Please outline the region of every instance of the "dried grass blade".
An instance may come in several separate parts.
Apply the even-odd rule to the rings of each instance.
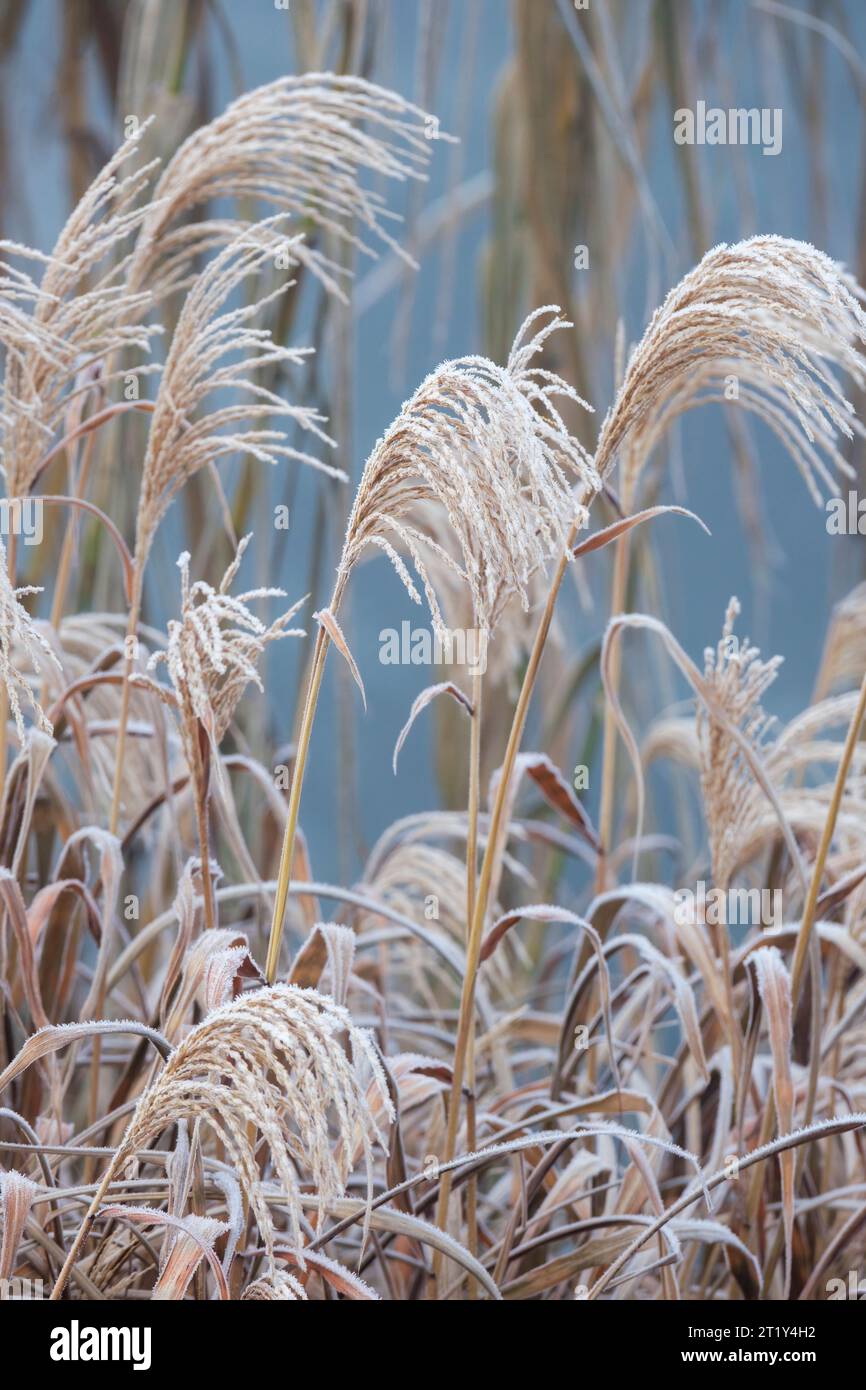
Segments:
[[[440,694],[448,694],[463,707],[471,718],[474,712],[472,702],[454,681],[445,681],[427,687],[416,697],[407,720],[400,733],[394,748],[392,763],[393,770],[396,776],[398,757],[404,743],[418,715]]]
[[[348,665],[353,679],[360,691],[365,712],[367,707],[365,689],[356,663],[336,618],[330,609],[326,608],[316,612],[313,616],[327,634]]]

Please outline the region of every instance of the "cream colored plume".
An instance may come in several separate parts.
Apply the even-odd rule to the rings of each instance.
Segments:
[[[7,693],[10,710],[14,718],[20,743],[24,743],[26,735],[20,696],[24,697],[32,709],[38,728],[49,735],[53,732],[52,725],[34,695],[29,681],[22,671],[22,664],[25,660],[36,674],[41,671],[40,657],[60,671],[60,664],[48,643],[40,634],[34,622],[20,600],[42,591],[32,586],[14,588],[9,578],[5,548],[0,538],[0,676]]]
[[[275,1229],[266,1193],[275,1183],[287,1215],[292,1246],[301,1247],[300,1173],[306,1175],[323,1207],[343,1195],[350,1170],[348,1155],[360,1137],[369,1175],[375,1142],[387,1147],[366,1101],[366,1077],[372,1075],[382,1098],[383,1114],[394,1119],[387,1084],[371,1035],[355,1026],[347,1011],[314,990],[279,985],[249,993],[210,1013],[178,1046],[153,1085],[142,1096],[113,1166],[117,1168],[177,1121],[200,1119],[216,1132],[244,1190],[272,1258]],[[273,1170],[262,1179],[257,1137],[266,1141]]]
[[[132,366],[117,359],[125,348],[146,354],[156,328],[140,324],[152,300],[146,288],[131,289],[125,275],[129,267],[129,241],[146,215],[137,203],[153,172],[153,163],[122,174],[138,147],[139,135],[123,143],[74,209],[49,256],[10,242],[0,242],[0,256],[43,265],[38,283],[27,271],[0,262],[0,344],[5,354],[5,377],[0,418],[0,453],[9,497],[26,497],[38,477],[42,459],[62,423],[78,375],[98,365],[102,384],[134,369],[138,374],[154,369],[145,362]]]
[[[332,443],[321,429],[322,417],[314,408],[291,405],[255,380],[253,374],[275,364],[298,365],[309,351],[276,345],[268,331],[252,324],[264,305],[290,287],[287,280],[263,300],[227,308],[226,303],[246,278],[256,275],[274,253],[274,220],[243,232],[206,265],[187,296],[178,320],[156,398],[144,464],[136,529],[136,574],[139,578],[159,522],[186,481],[204,467],[230,454],[248,454],[267,464],[290,457],[342,478],[341,472],[288,445],[284,431],[273,426],[276,420],[310,432],[326,444]],[[235,397],[232,404],[224,403],[226,393]]]
[[[158,181],[154,204],[141,229],[131,273],[133,284],[149,284],[158,298],[190,283],[196,260],[231,240],[245,224],[236,217],[183,220],[196,210],[226,197],[288,216],[296,227],[303,223],[370,254],[376,242],[405,255],[387,231],[386,222],[393,217],[381,192],[361,187],[362,174],[400,183],[422,177],[430,156],[429,119],[425,113],[397,95],[360,78],[319,72],[285,77],[241,96],[219,117],[193,133],[180,147]],[[298,255],[330,289],[339,292],[335,267],[320,250],[305,246]]]
[[[422,602],[402,555],[410,556],[425,592],[435,629],[444,630],[439,602],[427,569],[427,554],[465,583],[470,591],[476,628],[489,632],[512,595],[528,607],[530,578],[551,558],[565,551],[571,525],[586,516],[573,486],[595,487],[598,481],[588,454],[567,429],[557,405],[562,398],[586,405],[560,377],[531,363],[551,334],[567,325],[553,306],[539,309],[521,326],[505,368],[478,356],[444,363],[425,379],[371,453],[358,488],[338,572],[337,597],[366,546],[379,546],[391,559],[413,601]],[[436,526],[429,519],[430,504],[439,508],[452,531],[461,560],[454,559],[435,538]]]
[[[702,702],[698,704],[697,719],[702,791],[706,813],[715,886],[726,889],[738,859],[738,850],[746,832],[746,819],[766,809],[766,799],[755,783],[739,747],[726,728],[712,718]],[[759,651],[734,636],[733,627],[741,605],[732,597],[727,608],[722,635],[716,649],[706,649],[704,676],[712,692],[735,725],[757,750],[772,726],[760,703],[763,695],[774,681],[781,662],[780,656],[762,662]]]
[[[716,246],[671,290],[630,357],[620,391],[604,422],[595,457],[597,471],[605,478],[619,456],[621,460],[621,487],[626,507],[633,505],[637,477],[658,441],[676,417],[705,402],[730,400],[761,417],[782,440],[817,502],[821,502],[821,485],[835,492],[837,475],[852,473],[838,447],[839,438],[863,432],[832,371],[834,367],[846,372],[858,386],[866,381],[866,361],[859,346],[866,342],[866,319],[850,280],[841,267],[809,244],[776,236],[759,236],[731,245]]]
[[[169,621],[167,651],[154,653],[147,664],[150,670],[164,663],[181,707],[188,707],[218,745],[227,730],[246,686],[252,684],[263,690],[257,663],[269,643],[290,636],[304,636],[303,630],[286,627],[300,607],[299,602],[271,624],[266,626],[247,606],[255,600],[286,597],[283,589],[259,588],[233,596],[229,592],[252,536],[248,534],[239,544],[236,555],[216,589],[202,579],[190,584],[188,551],[177,559],[181,575],[181,619]]]

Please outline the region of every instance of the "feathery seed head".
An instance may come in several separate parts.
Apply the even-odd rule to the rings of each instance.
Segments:
[[[257,1135],[267,1141],[273,1172],[288,1208],[292,1244],[300,1248],[300,1191],[298,1173],[308,1173],[322,1206],[343,1194],[350,1169],[349,1155],[360,1138],[369,1176],[374,1143],[388,1148],[366,1099],[366,1078],[371,1075],[381,1096],[381,1113],[394,1119],[387,1084],[371,1035],[355,1026],[346,1010],[315,990],[279,985],[249,993],[210,1013],[179,1045],[152,1086],[143,1094],[121,1146],[123,1161],[179,1119],[201,1119],[214,1130],[222,1142],[254,1212],[266,1247],[273,1259],[274,1231],[257,1154]]]
[[[519,330],[506,368],[478,356],[444,363],[423,382],[369,456],[354,503],[338,572],[339,590],[367,545],[376,545],[387,553],[414,602],[421,600],[400,552],[410,555],[424,589],[435,628],[444,628],[437,596],[428,574],[426,554],[465,583],[471,595],[475,626],[484,631],[492,630],[508,599],[515,594],[528,607],[528,580],[545,562],[565,549],[570,526],[586,516],[573,485],[594,488],[598,483],[591,459],[568,430],[555,402],[564,397],[590,409],[559,376],[530,364],[552,332],[568,327],[553,306],[537,310]],[[460,563],[436,539],[437,522],[430,517],[431,505],[458,542]],[[529,338],[529,329],[546,313],[551,317]]]
[[[6,689],[10,709],[15,720],[19,741],[23,744],[26,735],[19,695],[23,695],[32,708],[38,729],[50,735],[54,730],[34,695],[30,684],[20,668],[23,657],[36,673],[40,672],[40,654],[44,655],[49,664],[60,670],[60,664],[55,654],[20,601],[24,597],[41,592],[41,589],[28,586],[15,588],[9,579],[5,547],[0,538],[0,677]]]
[[[230,454],[249,454],[262,462],[274,463],[281,458],[295,458],[340,479],[343,473],[288,445],[285,432],[272,426],[279,419],[309,432],[328,445],[332,443],[321,427],[323,418],[314,408],[293,406],[253,379],[253,374],[276,363],[299,365],[309,350],[277,346],[269,331],[251,325],[262,307],[290,287],[288,280],[260,301],[226,308],[228,299],[247,277],[256,273],[274,252],[274,232],[281,219],[274,217],[256,227],[245,229],[207,265],[184,300],[155,401],[143,471],[136,532],[136,556],[140,567],[145,560],[158,525],[185,482],[206,465]],[[212,397],[226,391],[240,397],[234,404],[213,404]],[[298,240],[288,246],[297,250]]]
[[[152,301],[150,292],[128,287],[129,253],[122,250],[144,219],[148,208],[137,206],[140,194],[149,181],[155,164],[144,165],[121,177],[121,170],[138,148],[138,135],[121,146],[73,210],[49,257],[15,243],[0,242],[0,254],[43,264],[41,280],[0,260],[0,347],[5,357],[5,376],[0,417],[0,453],[9,497],[26,497],[38,476],[42,458],[61,421],[78,374],[98,361],[105,364],[128,348],[148,354],[151,338],[162,330],[140,323]],[[128,361],[101,368],[103,385],[131,370]],[[155,369],[146,363],[134,366],[138,375]]]
[[[866,318],[845,270],[807,243],[775,236],[759,236],[731,245],[717,245],[670,292],[630,357],[623,383],[601,429],[595,460],[598,473],[605,478],[620,455],[624,471],[623,490],[630,506],[638,476],[656,443],[676,417],[704,402],[726,400],[726,378],[736,379],[738,403],[763,419],[784,443],[817,503],[821,500],[819,481],[833,491],[833,472],[851,473],[836,444],[837,436],[863,432],[831,369],[842,369],[860,386],[866,381],[866,361],[859,345],[866,343]]]
[[[262,689],[257,663],[268,643],[287,637],[304,635],[303,630],[287,628],[303,599],[267,627],[247,606],[255,600],[286,597],[282,589],[260,588],[232,596],[229,592],[252,535],[248,535],[240,542],[236,555],[216,589],[203,580],[190,584],[188,551],[179,556],[182,600],[181,619],[169,621],[167,651],[154,653],[147,664],[150,670],[164,662],[182,708],[189,708],[218,745],[227,730],[246,686],[251,683]]]
[[[397,95],[360,78],[322,72],[282,78],[239,97],[222,115],[193,133],[181,146],[163,173],[137,243],[130,281],[151,286],[157,298],[190,283],[197,258],[230,241],[244,225],[240,220],[207,218],[177,225],[189,212],[227,196],[283,213],[297,224],[301,220],[366,254],[374,254],[368,241],[381,243],[408,259],[386,229],[387,220],[394,217],[381,194],[361,187],[364,172],[398,182],[422,178],[431,152],[426,113]],[[319,250],[304,247],[303,261],[331,290],[338,293],[337,268]]]
[[[700,701],[696,715],[702,791],[706,810],[714,880],[718,887],[726,888],[737,862],[737,851],[743,837],[749,813],[767,805],[762,792],[757,788],[740,748],[725,727],[717,722]],[[722,636],[715,649],[706,648],[704,678],[731,719],[755,748],[759,750],[775,722],[762,709],[761,698],[776,678],[782,657],[761,661],[759,650],[733,635],[734,622],[740,611],[739,601],[732,596],[726,612]]]

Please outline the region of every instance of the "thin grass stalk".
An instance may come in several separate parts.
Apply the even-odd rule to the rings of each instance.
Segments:
[[[743,1040],[734,1001],[733,977],[728,929],[720,924],[716,929],[716,951],[721,969],[728,1014],[727,1025],[727,1032],[731,1047],[735,1075],[740,1076],[740,1066],[742,1058]]]
[[[600,850],[597,856],[595,894],[599,895],[609,888],[609,855],[612,849],[616,776],[617,733],[612,700],[605,702],[602,747],[602,781],[600,798],[599,831]],[[626,532],[616,541],[611,591],[611,617],[625,611],[629,584],[630,534]],[[611,679],[614,696],[618,696],[622,662],[621,644],[617,644],[612,661]],[[591,1050],[587,1060],[589,1085],[594,1084],[595,1076],[596,1054]],[[589,942],[583,942],[583,949],[587,960],[590,952]],[[594,985],[589,998],[590,1008],[594,997]]]
[[[273,915],[270,932],[265,973],[268,985],[275,983],[284,926],[284,917],[293,861],[303,780],[314,719],[323,676],[329,640],[324,628],[320,626],[317,635],[313,660],[295,758],[287,818],[282,847]]]
[[[59,1301],[62,1297],[67,1282],[85,1241],[89,1235],[107,1190],[117,1171],[123,1158],[127,1157],[120,1146],[113,1155],[92,1199],[82,1222],[70,1247],[63,1265],[53,1287],[49,1301]]]
[[[804,1125],[812,1122],[817,1091],[817,1083],[821,1062],[821,1002],[819,996],[820,974],[820,952],[817,938],[813,933],[809,949],[813,990],[810,1027],[810,1052],[809,1075],[806,1104],[804,1110]],[[785,1249],[785,1223],[777,1223],[764,1268],[764,1281],[761,1292],[764,1296],[768,1294],[777,1262]],[[793,1188],[795,1197],[805,1159],[804,1151],[798,1151],[794,1159]],[[769,1112],[772,1117],[776,1115],[775,1095],[771,1088],[769,1095]]]
[[[198,721],[190,708],[185,716],[190,720],[191,742],[193,753],[192,785],[201,864],[202,893],[204,906],[205,927],[208,931],[217,927],[212,878],[210,870],[209,815],[208,775],[202,755]]]
[[[831,801],[814,865],[806,902],[796,944],[792,970],[792,1003],[796,1012],[808,950],[813,931],[817,905],[827,857],[835,829],[850,766],[866,712],[866,672],[860,686],[858,702],[848,730],[834,785]]]
[[[141,608],[143,577],[140,565],[136,562],[133,574],[133,589],[127,627],[122,692],[118,723],[118,730],[111,810],[109,820],[109,831],[116,835],[118,831],[123,778],[122,768],[125,754],[131,682],[135,659],[134,654]]]
[[[473,674],[472,695],[472,715],[470,725],[469,783],[467,818],[467,851],[466,858],[467,880],[467,940],[475,908],[478,866],[477,862],[478,824],[480,800],[480,775],[483,679],[481,672],[477,671]],[[473,1030],[468,1051],[467,1064],[467,1077],[470,1096],[467,1106],[467,1143],[469,1151],[474,1151],[477,1143],[476,1122],[476,1090],[475,1039]],[[474,1173],[468,1178],[466,1200],[467,1242],[470,1253],[478,1257],[478,1177]],[[476,1282],[470,1274],[467,1281],[467,1297],[474,1301],[478,1292]]]
[[[201,1120],[196,1118],[190,1143],[190,1159],[192,1171],[192,1179],[190,1191],[190,1202],[195,1215],[201,1217],[206,1216],[207,1212],[205,1196],[204,1168],[201,1141]],[[206,1288],[204,1262],[199,1262],[194,1277],[195,1301],[204,1301],[206,1297]]]
[[[79,524],[73,512],[67,521],[52,601],[50,620],[51,626],[58,632],[62,618],[75,550],[75,537]],[[89,432],[86,437],[83,456],[77,482],[76,497],[84,497],[92,463],[93,451],[96,436],[94,432]]]
[[[605,705],[602,756],[602,777],[599,818],[599,835],[601,850],[598,856],[595,891],[597,895],[608,889],[608,858],[612,845],[616,775],[617,732],[612,702],[608,700]],[[628,588],[630,535],[627,531],[616,543],[610,611],[612,617],[624,611]],[[621,666],[621,647],[619,643],[613,655],[611,677],[614,694],[618,695]]]
[[[9,701],[5,683],[0,683],[0,796],[5,789],[8,755],[8,735]],[[10,584],[14,589],[15,581],[17,538],[12,530],[8,537],[7,560],[7,570]]]
[[[556,600],[570,560],[570,552],[576,538],[578,527],[576,523],[571,528],[566,549],[558,561],[539,626],[537,630],[515,711],[491,814],[487,841],[484,853],[467,947],[466,972],[464,977],[454,1058],[444,1161],[448,1164],[454,1157],[461,1110],[461,1100],[469,1042],[474,1026],[475,984],[496,854],[508,790],[525,727],[530,703],[552,619]],[[437,1225],[444,1231],[452,1182],[450,1169],[442,1174],[437,1211]]]

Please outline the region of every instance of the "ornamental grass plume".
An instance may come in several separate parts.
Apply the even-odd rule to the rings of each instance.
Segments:
[[[0,259],[0,349],[4,370],[0,418],[0,458],[8,499],[21,500],[30,494],[46,465],[86,428],[79,419],[67,430],[69,405],[80,411],[90,389],[98,382],[100,397],[112,381],[132,368],[124,356],[131,348],[147,356],[153,336],[162,330],[141,322],[153,300],[146,289],[131,289],[127,276],[130,252],[127,245],[146,213],[139,198],[151,179],[153,162],[122,175],[123,168],[137,150],[137,135],[120,146],[75,207],[48,256],[11,241],[0,242],[0,256],[43,265],[40,280]],[[0,697],[0,782],[5,781],[7,708]],[[95,423],[102,423],[137,404],[117,403],[100,410]],[[9,580],[15,586],[15,535],[8,549]],[[139,375],[154,369],[146,360],[134,366]]]
[[[40,656],[59,672],[60,664],[53,649],[42,635],[21,601],[22,598],[42,592],[40,588],[30,586],[14,587],[9,577],[5,545],[0,538],[0,680],[17,729],[19,743],[23,746],[26,736],[20,696],[31,706],[38,729],[50,735],[54,728],[33,693],[31,684],[21,669],[22,659],[26,661],[37,675],[40,671]]]
[[[118,148],[74,209],[48,256],[12,242],[0,242],[0,254],[42,264],[44,270],[38,283],[26,272],[0,262],[0,344],[5,354],[5,375],[0,419],[0,454],[9,498],[27,497],[37,480],[67,409],[70,393],[82,371],[99,360],[103,385],[132,368],[116,360],[125,350],[134,349],[146,355],[159,328],[141,322],[152,302],[149,290],[129,288],[130,241],[145,218],[148,205],[140,206],[141,194],[150,182],[156,162],[123,172],[137,150],[141,131]],[[145,361],[134,368],[138,375],[154,368]]]
[[[229,727],[243,693],[250,683],[263,690],[258,663],[268,644],[286,637],[304,637],[304,630],[286,627],[305,600],[299,601],[268,626],[252,612],[248,604],[260,600],[286,597],[284,589],[261,587],[235,595],[229,593],[252,537],[251,532],[240,541],[234,558],[216,589],[202,579],[190,584],[190,555],[185,550],[176,562],[181,575],[181,618],[169,621],[166,651],[155,652],[148,661],[148,670],[165,665],[179,703],[192,720],[200,722],[216,751]],[[190,748],[190,723],[185,719],[183,727],[185,748]]]
[[[741,682],[736,657],[724,641],[708,650],[704,673],[704,688],[715,704],[715,715],[700,701],[695,716],[663,717],[655,721],[641,747],[641,762],[645,767],[662,757],[699,773],[714,883],[722,887],[780,838],[780,815],[800,842],[807,843],[820,834],[834,787],[826,769],[836,767],[843,747],[833,730],[849,725],[858,699],[855,691],[814,701],[776,731],[760,707],[761,692],[756,689],[769,666],[777,668],[780,657],[764,663],[755,649],[743,644],[750,668]],[[866,854],[866,831],[862,811],[866,777],[866,749],[861,743],[855,748],[839,816],[839,834],[833,848],[831,881],[856,869]],[[750,770],[733,731],[737,728],[746,736],[752,757],[757,757],[776,796],[776,806]],[[790,860],[784,867],[793,892],[802,892],[802,875]],[[737,708],[743,716],[742,727],[737,719]]]
[[[505,368],[477,356],[444,363],[422,383],[370,454],[355,498],[337,574],[337,594],[367,546],[376,545],[388,554],[414,603],[422,602],[401,555],[409,554],[423,587],[435,629],[444,627],[437,598],[424,564],[425,547],[462,580],[470,595],[476,628],[490,633],[512,595],[528,610],[530,578],[551,558],[564,552],[571,526],[584,524],[586,513],[573,489],[599,484],[590,457],[566,427],[556,403],[561,398],[591,409],[562,378],[532,363],[554,332],[570,328],[555,306],[545,306],[529,316],[517,334]],[[432,504],[459,548],[460,565],[422,524],[425,504]]]
[[[184,301],[157,392],[144,463],[136,524],[135,567],[138,584],[157,528],[182,486],[202,468],[232,454],[249,454],[265,463],[291,458],[310,465],[334,477],[343,477],[340,471],[287,444],[285,429],[273,427],[275,422],[309,432],[328,446],[332,443],[321,427],[324,418],[313,408],[291,405],[256,380],[256,373],[272,365],[299,366],[311,350],[277,345],[269,330],[252,326],[264,307],[291,287],[287,279],[261,299],[227,308],[230,298],[248,278],[258,274],[275,253],[274,235],[279,217],[240,232],[201,272]],[[293,265],[297,240],[283,245]],[[223,402],[227,391],[237,398],[231,405]]]
[[[191,1030],[170,1056],[155,1082],[142,1095],[125,1134],[108,1167],[70,1251],[51,1297],[59,1298],[112,1179],[134,1160],[136,1153],[181,1120],[201,1121],[215,1132],[237,1176],[268,1254],[271,1277],[275,1275],[274,1248],[276,1236],[270,1201],[286,1216],[289,1238],[303,1268],[301,1174],[309,1175],[321,1210],[343,1195],[351,1168],[350,1154],[358,1143],[368,1172],[368,1198],[374,1144],[388,1150],[367,1095],[368,1077],[372,1077],[382,1116],[392,1122],[395,1113],[372,1035],[356,1026],[346,1010],[315,990],[281,984],[243,995],[213,1012]],[[258,1145],[263,1139],[271,1162],[263,1175]]]
[[[252,535],[242,538],[235,556],[216,589],[202,579],[190,584],[190,554],[184,551],[177,562],[181,575],[181,618],[169,621],[167,650],[154,653],[147,664],[150,671],[165,663],[175,696],[184,753],[193,788],[199,839],[207,927],[213,928],[216,924],[210,868],[208,821],[209,768],[212,760],[220,770],[219,746],[230,725],[242,695],[250,683],[263,690],[258,663],[268,644],[288,636],[304,637],[304,630],[287,628],[303,599],[267,626],[247,606],[253,601],[287,596],[282,589],[262,587],[236,595],[229,594]],[[205,757],[200,731],[204,731],[212,756]],[[161,691],[159,687],[147,683],[145,687]]]
[[[131,283],[149,285],[157,299],[188,285],[197,259],[232,240],[246,224],[238,218],[184,218],[228,195],[245,209],[263,206],[371,256],[376,242],[409,259],[387,231],[386,222],[394,217],[381,193],[362,188],[361,175],[367,173],[399,183],[423,178],[431,150],[428,115],[396,94],[360,78],[321,72],[286,76],[239,97],[219,117],[194,132],[177,151],[160,178],[138,239],[130,272]],[[338,268],[315,246],[304,244],[298,254],[331,292],[342,293],[335,278]]]
[[[754,819],[767,804],[743,758],[741,747],[732,737],[728,729],[715,720],[702,701],[698,702],[696,715],[703,803],[705,807],[714,884],[725,891],[739,862],[739,848]],[[706,648],[704,674],[707,686],[732,722],[759,754],[774,722],[762,709],[761,698],[775,680],[782,660],[779,656],[763,661],[757,648],[734,636],[734,623],[740,611],[739,601],[733,596],[728,605],[721,637],[716,648]]]
[[[805,242],[762,234],[732,245],[715,246],[669,293],[631,355],[618,394],[603,423],[595,455],[596,470],[605,479],[620,460],[620,497],[627,512],[636,506],[640,478],[652,452],[675,420],[701,404],[730,401],[763,420],[781,441],[804,480],[816,505],[822,501],[821,487],[832,490],[839,475],[851,476],[853,470],[839,449],[839,437],[850,439],[864,431],[833,370],[844,371],[859,388],[866,382],[866,320],[855,283],[838,263]],[[605,847],[613,834],[613,803],[616,748],[611,702],[605,712],[602,784],[599,831]],[[618,544],[611,599],[612,614],[624,610],[628,583],[628,540],[624,536]],[[617,691],[619,655],[612,670],[612,690]],[[600,862],[597,887],[604,887],[604,862]]]
[[[355,496],[329,607],[319,616],[320,626],[298,742],[266,969],[268,980],[275,979],[306,758],[329,638],[336,639],[347,659],[351,659],[335,619],[350,574],[368,545],[387,553],[412,600],[420,604],[421,597],[403,557],[408,554],[424,591],[434,629],[444,628],[438,600],[425,565],[425,549],[457,577],[471,595],[475,626],[489,634],[511,596],[528,606],[528,581],[549,559],[567,554],[569,533],[583,523],[586,514],[575,488],[590,490],[599,485],[590,457],[566,426],[556,402],[563,398],[590,409],[559,376],[532,363],[550,335],[569,326],[552,305],[530,314],[517,335],[505,368],[478,356],[446,362],[425,379],[369,455]],[[423,527],[424,514],[433,506],[446,520],[461,557],[457,562]]]
[[[599,474],[606,478],[618,456],[622,458],[621,491],[627,506],[632,504],[638,476],[655,445],[678,416],[706,402],[732,400],[760,417],[781,438],[816,502],[821,503],[820,482],[832,490],[838,472],[852,477],[852,469],[838,449],[837,439],[864,433],[831,368],[839,368],[861,387],[866,379],[866,361],[859,345],[866,343],[866,319],[853,282],[840,265],[805,242],[763,234],[735,244],[716,246],[671,290],[630,357],[619,393],[602,426],[594,462]],[[735,395],[725,393],[732,377]]]
[[[239,97],[221,116],[189,136],[165,169],[143,218],[126,280],[134,290],[146,283],[155,301],[179,290],[189,290],[174,333],[153,415],[137,515],[135,558],[128,636],[134,638],[139,615],[144,568],[156,528],[175,495],[192,474],[230,452],[247,453],[263,462],[292,457],[340,478],[342,473],[287,445],[285,433],[272,427],[275,418],[312,432],[329,445],[316,410],[291,406],[248,375],[265,367],[300,363],[305,351],[277,346],[265,330],[252,328],[251,318],[291,285],[286,281],[257,304],[224,312],[225,302],[244,278],[275,257],[311,268],[331,293],[344,297],[336,277],[339,268],[318,249],[291,232],[298,224],[370,252],[361,232],[403,255],[385,228],[390,213],[384,196],[361,186],[364,171],[398,182],[421,178],[430,155],[428,115],[391,92],[359,78],[308,74],[284,78]],[[115,832],[119,821],[131,669],[128,660],[121,707],[110,825]],[[184,219],[225,196],[239,201],[245,210],[267,208],[273,215],[253,223],[245,216]],[[221,388],[240,392],[247,404],[212,408],[196,421],[193,413]],[[197,266],[205,256],[213,256],[200,275]]]
[[[201,579],[190,585],[188,549],[177,559],[181,575],[181,618],[168,622],[168,644],[164,652],[154,652],[146,668],[152,670],[164,663],[171,681],[181,725],[181,740],[195,800],[207,927],[214,927],[216,920],[210,870],[209,795],[211,761],[220,772],[220,745],[248,684],[263,690],[258,662],[267,645],[285,637],[304,637],[303,628],[288,628],[303,599],[267,627],[248,606],[257,599],[286,598],[284,589],[258,588],[234,595],[229,593],[252,535],[245,535],[217,588]],[[135,682],[164,695],[163,689],[140,679]],[[210,746],[210,759],[204,751],[201,732]]]
[[[267,464],[290,458],[342,479],[342,473],[289,444],[284,428],[275,428],[275,422],[307,431],[329,446],[332,442],[321,428],[323,417],[314,408],[291,405],[254,379],[257,372],[276,363],[297,365],[307,356],[307,350],[277,345],[268,330],[252,326],[264,305],[287,290],[288,280],[261,300],[225,308],[232,294],[274,255],[274,218],[258,227],[244,230],[207,265],[184,300],[156,397],[143,469],[137,514],[132,593],[128,624],[131,651],[139,620],[144,569],[157,528],[176,495],[192,476],[227,455],[247,454]],[[120,717],[111,827],[116,830],[119,814],[132,659],[128,657]],[[225,404],[225,392],[237,396],[235,403]]]

